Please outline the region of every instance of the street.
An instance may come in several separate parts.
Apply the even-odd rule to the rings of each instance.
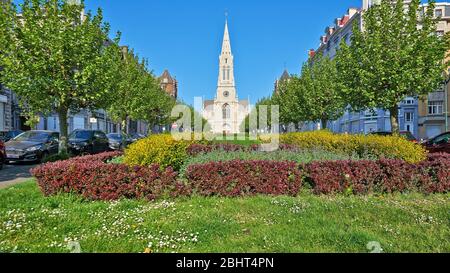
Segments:
[[[3,170],[0,170],[0,189],[11,185],[20,183],[25,181],[31,178],[30,169],[31,169],[37,166],[29,163],[16,163],[14,164],[5,164]]]

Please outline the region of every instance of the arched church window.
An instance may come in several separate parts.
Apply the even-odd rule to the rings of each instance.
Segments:
[[[230,119],[231,117],[231,112],[230,105],[228,104],[224,104],[222,109],[223,119]]]

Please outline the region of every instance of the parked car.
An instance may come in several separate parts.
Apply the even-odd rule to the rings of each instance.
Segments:
[[[101,131],[93,130],[75,130],[69,135],[68,146],[68,152],[74,155],[95,154],[105,152],[109,150],[109,141],[105,133]]]
[[[3,169],[3,163],[4,165],[6,155],[4,142],[1,139],[0,141],[0,170]]]
[[[433,138],[423,143],[424,147],[431,153],[450,153],[450,132],[447,132]]]
[[[22,133],[24,132],[19,130],[14,130],[12,131],[0,131],[0,140],[3,140],[1,141],[6,142],[16,137]]]
[[[109,148],[112,150],[122,150],[134,141],[128,135],[124,135],[119,133],[110,133],[112,134],[108,134],[107,136],[109,140]]]
[[[5,161],[10,162],[41,162],[45,160],[45,158],[51,155],[58,154],[59,150],[59,133],[55,132],[47,131],[29,131],[23,133],[6,143],[5,142],[6,156]]]
[[[135,142],[141,139],[147,138],[146,137],[146,136],[141,134],[135,133],[137,134],[132,134],[131,137],[132,142]]]
[[[401,131],[400,134],[401,137],[403,137],[408,140],[415,143],[418,143],[418,141],[411,132],[407,131]],[[387,136],[391,136],[394,134],[391,132],[373,132],[375,133],[369,133],[372,135]]]

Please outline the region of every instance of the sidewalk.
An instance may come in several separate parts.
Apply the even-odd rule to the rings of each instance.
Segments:
[[[30,180],[31,177],[30,170],[31,169],[37,166],[38,165],[22,164],[15,164],[11,165],[4,165],[4,166],[3,170],[0,170],[0,189],[13,185],[25,182],[26,181]]]

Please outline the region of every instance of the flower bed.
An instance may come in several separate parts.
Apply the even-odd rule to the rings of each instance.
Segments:
[[[60,193],[77,193],[90,200],[114,200],[122,198],[135,199],[145,198],[152,200],[167,196],[189,196],[193,194],[204,196],[243,196],[259,194],[296,196],[303,185],[309,185],[316,194],[350,193],[355,194],[386,193],[419,191],[425,193],[450,193],[450,155],[433,155],[423,162],[412,164],[401,160],[383,159],[375,161],[365,160],[354,161],[350,160],[312,162],[303,165],[290,161],[252,160],[236,160],[189,165],[185,174],[186,179],[181,179],[172,168],[161,169],[159,165],[129,167],[124,164],[111,164],[105,163],[121,153],[108,153],[98,155],[75,158],[65,161],[45,164],[32,170],[43,193],[48,196]]]
[[[432,156],[428,160],[415,164],[408,163],[400,160],[384,159],[376,161],[339,161],[313,162],[309,164],[305,164],[301,167],[305,174],[306,178],[306,182],[310,183],[313,189],[316,194],[324,194],[349,192],[357,194],[380,193],[387,193],[413,191],[418,191],[430,194],[433,193],[445,193],[450,191],[450,157],[446,156]]]
[[[292,162],[260,161],[249,161],[236,160],[225,162],[212,162],[205,164],[192,165],[187,169],[186,174],[189,184],[197,194],[204,196],[232,196],[230,197],[260,194],[279,195],[287,195],[294,196],[298,194],[302,183],[302,175],[296,163]]]
[[[203,154],[207,154],[213,152],[221,151],[226,152],[249,152],[260,151],[260,145],[254,145],[246,146],[231,144],[199,144],[195,143],[188,146],[187,151],[187,155],[193,156],[197,156]],[[280,144],[278,151],[287,151],[296,152],[301,150],[297,146],[293,145],[284,144]]]
[[[163,171],[156,165],[149,167],[132,167],[122,164],[107,164],[106,161],[120,155],[120,153],[107,153],[98,155],[75,158],[65,161],[45,164],[32,170],[32,174],[35,176],[42,191],[46,196],[53,195],[60,193],[72,193],[79,194],[85,198],[91,200],[116,200],[121,198],[136,199],[145,198],[151,200],[161,197],[165,195],[176,196],[183,194],[185,189],[181,183],[177,182],[177,174],[169,168]]]
[[[280,135],[280,141],[284,144],[295,145],[300,148],[305,149],[318,148],[329,151],[338,152],[344,152],[348,154],[357,154],[361,156],[368,155],[374,156],[378,158],[400,159],[412,163],[417,163],[426,159],[427,154],[425,150],[421,145],[413,143],[401,137],[369,135],[370,136],[358,135],[350,135],[334,134],[328,131],[313,131],[315,132],[294,133],[284,134]]]
[[[180,174],[183,178],[189,166],[196,164],[205,164],[211,162],[225,161],[242,160],[248,161],[255,160],[260,160],[281,162],[286,161],[301,163],[308,163],[316,161],[345,160],[358,160],[365,159],[376,160],[372,158],[361,158],[357,155],[351,156],[341,152],[341,153],[318,150],[301,150],[297,148],[289,148],[286,146],[282,149],[272,152],[262,152],[250,148],[246,151],[239,150],[237,151],[226,149],[219,149],[215,150],[216,146],[209,150],[207,145],[195,145],[195,149],[197,155],[187,159],[180,169]],[[201,153],[197,154],[201,149]]]

